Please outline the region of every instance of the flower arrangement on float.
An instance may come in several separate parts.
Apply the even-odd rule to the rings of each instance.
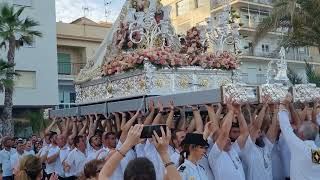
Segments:
[[[107,76],[124,72],[141,67],[143,67],[143,62],[148,61],[158,68],[162,68],[166,67],[171,68],[176,68],[184,66],[199,66],[205,69],[213,69],[232,70],[236,68],[237,62],[236,58],[230,52],[214,53],[208,53],[207,50],[208,46],[206,42],[202,43],[200,41],[200,33],[196,26],[187,31],[187,36],[181,39],[181,48],[179,52],[174,51],[169,47],[157,47],[145,49],[137,48],[137,44],[133,43],[128,36],[128,26],[122,23],[117,33],[116,45],[118,49],[123,50],[119,55],[112,57],[105,57],[105,63],[102,68],[102,75]],[[133,38],[138,41],[142,36],[137,32],[133,36]]]

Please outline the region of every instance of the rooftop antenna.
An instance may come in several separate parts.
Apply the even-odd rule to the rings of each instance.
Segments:
[[[84,6],[82,7],[83,13],[83,17],[87,17],[87,16],[89,13],[90,9],[89,8],[86,0],[84,0]]]
[[[110,13],[110,9],[109,8],[111,4],[111,0],[104,0],[104,4],[105,14],[106,22],[107,20],[107,19]]]

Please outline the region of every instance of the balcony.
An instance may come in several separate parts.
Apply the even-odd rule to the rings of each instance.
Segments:
[[[74,63],[62,62],[58,62],[58,73],[60,77],[72,77],[76,76],[85,65],[85,63]]]
[[[59,103],[59,105],[54,107],[54,110],[61,109],[66,109],[74,107],[78,106],[77,105],[76,103]]]
[[[243,56],[249,56],[265,58],[280,59],[279,52],[277,51],[270,52],[256,51],[244,51],[242,55]],[[308,54],[302,54],[291,52],[287,53],[286,54],[286,58],[287,60],[296,61],[304,62],[304,60],[307,60],[311,62],[315,62],[314,61]]]
[[[249,4],[248,3],[254,6],[265,6],[271,8],[272,8],[272,0],[232,0],[231,3],[232,4],[241,3],[245,3]],[[217,1],[211,1],[211,8],[212,6],[211,10],[218,9],[216,8],[221,8],[223,5],[224,1],[223,0],[219,0]]]

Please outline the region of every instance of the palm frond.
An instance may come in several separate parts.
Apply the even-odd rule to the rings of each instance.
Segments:
[[[308,63],[305,59],[305,63],[306,75],[309,83],[316,84],[317,87],[320,87],[320,74],[315,71],[310,63]]]

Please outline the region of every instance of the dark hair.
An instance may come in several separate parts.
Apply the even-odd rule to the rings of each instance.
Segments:
[[[50,132],[49,138],[50,142],[52,138],[54,135],[57,135],[57,132],[51,131]]]
[[[135,159],[130,161],[127,166],[124,172],[124,180],[156,180],[156,175],[154,166],[150,160],[146,158],[137,158]]]
[[[116,133],[114,132],[108,132],[104,135],[104,139],[110,138],[108,137],[112,135],[116,136]]]
[[[185,144],[181,147],[184,149],[180,152],[179,165],[180,165],[184,163],[185,159],[187,159],[189,157],[190,153],[189,148],[191,146],[195,146],[193,145]]]
[[[79,136],[75,136],[74,141],[73,139],[74,146],[78,146],[76,145],[81,141],[79,140],[84,138],[83,137],[82,135],[77,135]]]
[[[92,160],[86,163],[84,169],[84,174],[86,178],[91,178],[96,177],[96,174],[99,173],[100,168],[99,170],[98,167],[99,165],[103,165],[104,161],[100,160],[93,159],[95,160]]]

